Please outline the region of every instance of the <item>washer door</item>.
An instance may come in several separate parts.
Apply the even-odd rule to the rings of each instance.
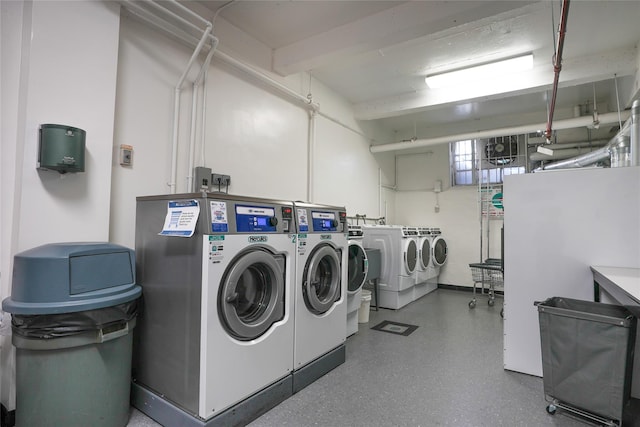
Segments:
[[[227,332],[235,338],[244,341],[252,340],[259,337],[269,330],[272,325],[284,317],[285,309],[284,305],[285,283],[285,256],[271,253],[264,248],[254,247],[249,251],[239,254],[232,262],[225,272],[221,284],[218,297],[218,311],[220,319]]]
[[[420,265],[422,270],[426,270],[431,262],[431,243],[429,238],[423,238],[421,241],[420,255],[419,259],[420,261]]]
[[[446,263],[447,259],[447,246],[446,241],[441,237],[439,236],[434,239],[433,244],[433,261],[436,266],[442,266]]]
[[[417,252],[417,245],[415,239],[406,239],[404,251],[404,263],[406,274],[412,274],[415,270],[418,261]]]
[[[341,293],[341,265],[339,252],[328,244],[317,246],[308,258],[304,271],[302,287],[305,304],[310,311],[315,314],[322,314],[326,312],[333,306],[334,302],[340,299]]]
[[[361,245],[357,243],[350,243],[348,253],[348,292],[354,292],[361,288],[366,279],[368,271],[368,262],[366,253]]]

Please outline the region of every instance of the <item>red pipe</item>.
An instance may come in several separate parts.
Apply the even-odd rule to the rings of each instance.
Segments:
[[[547,140],[551,140],[552,124],[559,80],[559,76],[561,69],[563,47],[567,24],[569,5],[569,0],[563,0],[561,12],[561,20],[559,28],[559,33],[556,50],[553,63],[554,67],[554,80],[552,94],[546,131],[545,134]]]

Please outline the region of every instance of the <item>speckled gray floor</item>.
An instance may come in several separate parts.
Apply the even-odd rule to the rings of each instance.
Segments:
[[[547,415],[541,378],[510,372],[503,369],[503,327],[499,313],[501,304],[489,308],[482,299],[474,310],[467,309],[470,293],[440,289],[399,310],[370,311],[369,324],[360,324],[359,332],[347,340],[347,359],[345,363],[251,423],[250,427],[290,426],[294,427],[321,426],[556,426],[568,427],[589,425],[560,412],[554,416]],[[384,320],[390,320],[419,326],[417,330],[407,337],[369,329]],[[130,427],[155,427],[159,425],[133,408]]]

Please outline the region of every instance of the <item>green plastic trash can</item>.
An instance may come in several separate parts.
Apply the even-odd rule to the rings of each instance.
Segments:
[[[133,250],[109,243],[61,243],[41,246],[18,254],[14,257],[12,296],[2,302],[3,310],[12,314],[12,342],[16,349],[16,426],[115,427],[126,427],[129,418],[132,345],[132,331],[135,326],[141,288],[135,284],[135,255]]]

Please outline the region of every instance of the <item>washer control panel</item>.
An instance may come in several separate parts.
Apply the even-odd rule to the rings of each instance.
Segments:
[[[262,232],[277,232],[278,219],[274,208],[253,206],[235,205],[237,232],[253,232],[257,231]]]
[[[311,219],[312,218],[313,229],[315,232],[322,231],[338,231],[338,227],[339,223],[336,217],[336,213],[334,212],[312,211]]]

